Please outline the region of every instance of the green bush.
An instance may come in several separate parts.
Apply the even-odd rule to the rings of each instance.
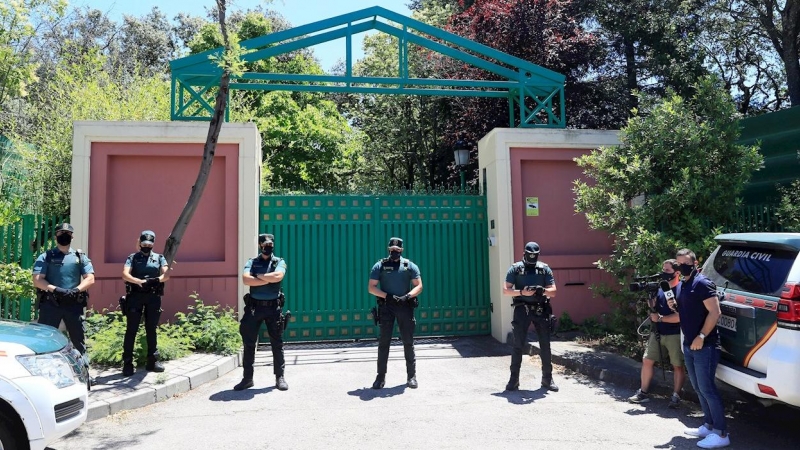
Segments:
[[[121,312],[103,310],[102,314],[91,310],[86,318],[87,342],[92,363],[99,365],[114,366],[122,363],[123,342],[127,324]],[[184,335],[180,328],[167,324],[159,325],[157,330],[158,340],[158,349],[161,360],[165,361],[179,358],[188,355],[193,348],[191,340],[188,336]],[[137,365],[142,365],[146,363],[147,346],[145,328],[140,325],[134,344],[134,360]]]
[[[776,212],[777,219],[785,231],[800,232],[800,180],[795,180],[789,187],[779,187],[779,192],[782,197]]]
[[[605,328],[597,319],[593,317],[588,317],[583,323],[580,328],[583,333],[588,337],[593,338],[604,336],[606,333]]]
[[[180,327],[193,343],[196,350],[226,355],[235,353],[242,345],[241,337],[239,333],[239,324],[235,312],[230,308],[223,308],[219,305],[205,305],[196,292],[189,296],[194,300],[195,304],[186,308],[190,311],[186,314],[180,312],[176,313],[175,326]]]
[[[577,330],[578,328],[571,318],[568,312],[564,311],[560,317],[558,321],[558,331],[562,332]]]
[[[223,308],[219,305],[205,305],[196,292],[189,296],[194,300],[194,304],[187,307],[189,313],[177,312],[174,323],[161,324],[157,329],[159,358],[164,361],[180,358],[194,351],[206,352],[227,355],[237,352],[242,344],[238,328],[237,316],[231,308]],[[122,348],[127,321],[120,311],[109,311],[105,309],[101,313],[90,311],[86,319],[87,341],[92,362],[99,365],[119,365],[122,361]],[[134,343],[134,359],[138,365],[146,363],[146,332],[141,324]]]
[[[34,299],[34,289],[31,270],[21,268],[17,263],[8,263],[6,264],[0,264],[0,295],[9,298],[19,298]]]

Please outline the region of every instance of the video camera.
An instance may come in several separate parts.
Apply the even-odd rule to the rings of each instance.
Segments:
[[[653,294],[657,292],[660,286],[659,284],[660,280],[660,274],[654,274],[654,275],[638,277],[634,277],[634,282],[629,284],[629,290],[632,292],[644,291],[648,293]]]

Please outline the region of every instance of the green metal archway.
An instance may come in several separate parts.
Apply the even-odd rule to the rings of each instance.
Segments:
[[[380,7],[372,7],[309,24],[243,41],[240,46],[248,52],[241,58],[248,63],[342,38],[346,38],[346,69],[344,75],[308,75],[249,72],[231,80],[230,89],[272,91],[344,92],[349,93],[447,96],[508,98],[510,127],[565,128],[564,75],[555,72],[475,42]],[[210,120],[213,112],[213,89],[219,85],[222,71],[210,57],[220,56],[224,49],[219,48],[171,61],[172,84],[171,91],[171,120]],[[397,77],[353,77],[352,36],[376,29],[398,38],[399,69]],[[409,77],[408,44],[415,44],[495,74],[499,80],[432,79]]]

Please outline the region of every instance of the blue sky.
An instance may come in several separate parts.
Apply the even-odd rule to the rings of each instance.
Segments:
[[[267,7],[279,12],[295,26],[301,25],[373,6],[379,6],[407,16],[411,16],[407,5],[411,0],[275,0]],[[156,5],[170,19],[180,12],[205,17],[205,8],[215,6],[215,0],[69,0],[71,6],[88,6],[106,12],[114,20],[118,21],[125,15],[141,16],[146,14]],[[315,54],[324,70],[330,70],[338,60],[345,58],[345,47],[344,42],[335,41],[314,47]],[[228,10],[244,10],[265,4],[264,0],[228,0]],[[354,39],[353,52],[354,58],[360,58],[364,55],[361,49],[363,34]]]

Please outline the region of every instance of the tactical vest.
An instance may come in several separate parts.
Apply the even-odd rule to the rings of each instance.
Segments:
[[[134,273],[134,269],[137,267],[133,264],[142,262],[143,258],[152,260],[150,262],[154,262],[158,265],[160,254],[153,252],[148,256],[146,256],[140,252],[136,252],[128,256],[131,260],[131,276],[136,278],[140,278],[145,274]],[[159,266],[159,274],[160,276],[160,264]]]
[[[48,265],[51,264],[52,260],[55,256],[56,252],[63,254],[59,249],[55,248],[46,251],[45,256],[45,260]],[[78,264],[82,266],[83,263],[82,258],[83,253],[82,253],[81,249],[78,249],[73,252],[78,260]],[[62,259],[63,261],[63,256]]]

